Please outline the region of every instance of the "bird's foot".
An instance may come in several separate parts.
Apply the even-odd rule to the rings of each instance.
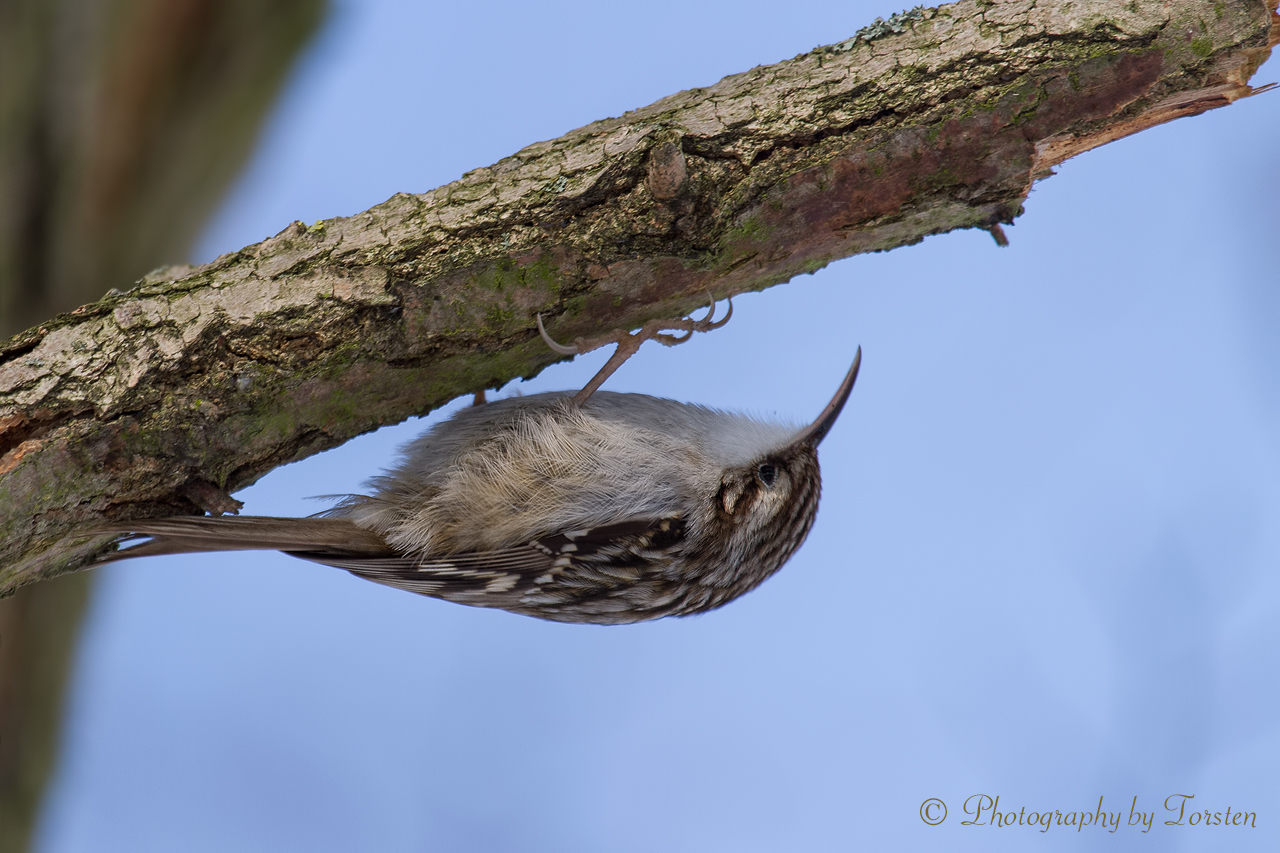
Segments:
[[[707,315],[697,321],[691,317],[650,321],[635,332],[622,332],[579,341],[573,346],[562,345],[553,340],[546,331],[539,313],[537,320],[539,332],[547,346],[561,355],[573,355],[586,353],[611,343],[617,344],[617,348],[609,360],[584,388],[575,395],[574,402],[581,405],[629,358],[636,352],[645,340],[654,340],[666,346],[673,346],[689,340],[695,332],[705,332],[720,328],[728,322],[732,315],[732,303],[730,298],[727,313],[721,320],[714,320],[716,308],[714,297],[711,297]],[[677,331],[685,333],[678,336],[671,331]]]

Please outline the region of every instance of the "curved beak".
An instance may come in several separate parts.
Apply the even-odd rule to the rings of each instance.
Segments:
[[[807,444],[815,449],[835,423],[850,395],[858,374],[861,360],[861,347],[859,346],[852,366],[832,399],[813,423],[804,429],[793,441],[793,445]]]

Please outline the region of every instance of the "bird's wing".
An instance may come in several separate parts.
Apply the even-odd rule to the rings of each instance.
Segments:
[[[415,556],[347,556],[312,550],[287,550],[292,556],[343,569],[369,580],[424,595],[472,605],[515,608],[534,599],[564,596],[577,599],[608,594],[609,590],[635,583],[651,566],[667,561],[670,550],[684,540],[684,520],[675,516],[657,519],[640,519],[544,536],[518,546],[482,552],[466,552],[435,558]]]
[[[360,577],[400,589],[470,605],[504,608],[554,618],[554,612],[580,603],[610,598],[654,577],[684,545],[685,525],[682,516],[672,515],[659,518],[646,518],[546,535],[520,545],[496,550],[427,557],[397,553],[380,536],[343,518],[189,517],[114,523],[96,528],[87,534],[116,534],[118,543],[148,536],[142,544],[121,548],[98,559],[99,563],[125,558],[166,554],[258,549],[278,550],[309,561],[344,569]]]

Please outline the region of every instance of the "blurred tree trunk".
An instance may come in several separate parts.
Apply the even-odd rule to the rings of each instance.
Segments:
[[[127,288],[151,268],[186,259],[191,244],[251,152],[257,133],[291,66],[322,20],[325,0],[0,0],[0,339],[53,315],[95,300],[111,287]],[[63,693],[93,575],[82,573],[29,587],[0,602],[0,851],[27,850],[43,792],[55,761]]]

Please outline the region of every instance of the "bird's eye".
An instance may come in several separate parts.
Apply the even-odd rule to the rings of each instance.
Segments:
[[[772,464],[766,463],[760,465],[757,470],[757,474],[761,482],[767,487],[771,487],[775,481],[777,476],[777,468]]]

